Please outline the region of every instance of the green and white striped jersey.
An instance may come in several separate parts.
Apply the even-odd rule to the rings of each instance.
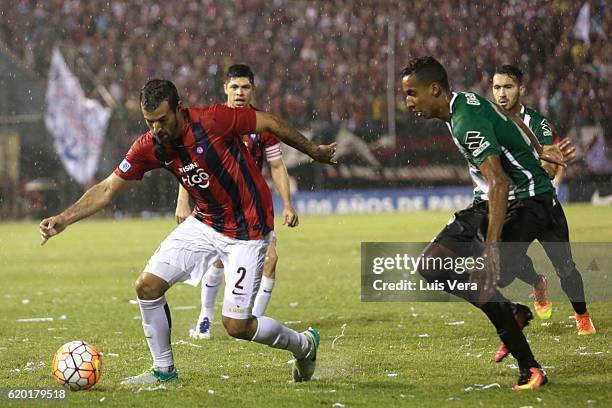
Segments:
[[[523,121],[534,133],[541,145],[553,145],[553,134],[552,129],[547,119],[537,111],[534,109],[522,105],[518,115]]]
[[[487,200],[488,183],[478,168],[489,155],[499,155],[504,169],[512,181],[509,194],[509,199],[520,199],[555,190],[547,174],[540,164],[540,159],[526,134],[498,107],[492,102],[476,94],[467,92],[454,93],[450,103],[451,119],[448,125],[455,143],[468,162],[470,174],[476,185],[474,192],[476,199]]]

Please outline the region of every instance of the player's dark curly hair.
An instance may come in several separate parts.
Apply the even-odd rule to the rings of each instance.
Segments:
[[[236,64],[230,66],[227,71],[226,76],[226,83],[228,83],[232,78],[247,77],[252,85],[254,85],[254,73],[248,65],[242,64]]]
[[[401,72],[401,78],[411,75],[415,75],[419,82],[437,83],[446,90],[450,90],[450,87],[446,70],[436,59],[430,56],[426,56],[422,57],[416,57],[409,60],[407,65]]]
[[[523,79],[523,72],[517,67],[513,65],[506,64],[496,68],[494,75],[495,74],[500,74],[507,75],[511,77],[519,84],[521,84]]]
[[[170,81],[162,79],[150,79],[140,91],[140,102],[146,111],[150,112],[156,110],[163,101],[167,101],[172,111],[175,111],[179,102],[179,95],[176,86]]]

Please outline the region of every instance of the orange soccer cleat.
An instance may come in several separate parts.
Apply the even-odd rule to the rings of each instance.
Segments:
[[[533,293],[534,299],[534,306],[535,312],[538,317],[543,320],[547,320],[551,318],[553,309],[552,308],[552,303],[548,300],[547,283],[546,278],[542,275],[540,275],[540,280],[534,287]]]
[[[595,334],[596,330],[591,319],[588,311],[583,314],[575,314],[576,323],[579,336],[580,335],[586,335]]]
[[[521,370],[520,376],[518,382],[514,387],[514,391],[531,390],[537,388],[544,385],[548,382],[546,374],[543,369],[536,367],[532,367],[527,369]]]

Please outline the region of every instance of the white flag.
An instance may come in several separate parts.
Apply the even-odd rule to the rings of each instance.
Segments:
[[[53,50],[46,95],[46,103],[45,124],[48,131],[53,135],[55,148],[68,174],[82,185],[88,185],[93,181],[111,113],[111,109],[102,106],[99,102],[86,97],[77,78],[70,71],[57,47]]]
[[[590,31],[591,27],[590,20],[590,4],[587,2],[585,2],[580,9],[579,14],[575,23],[574,30],[574,37],[583,40],[588,46],[590,43]]]

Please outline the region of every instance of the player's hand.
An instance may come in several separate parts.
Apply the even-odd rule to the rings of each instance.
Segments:
[[[177,224],[179,224],[185,221],[191,214],[191,209],[188,202],[184,203],[183,203],[179,201],[177,204],[175,212],[175,219]]]
[[[287,225],[289,227],[295,227],[299,225],[299,219],[297,213],[293,207],[291,206],[285,206],[283,209],[282,215],[283,219],[283,225]]]
[[[42,220],[39,226],[39,230],[41,238],[41,246],[45,244],[52,237],[60,233],[65,230],[67,226],[64,218],[60,215],[56,215]]]
[[[565,168],[567,165],[565,162],[563,154],[560,148],[556,145],[546,145],[542,147],[542,151],[540,154],[540,159],[545,161],[559,165]]]
[[[337,143],[333,143],[328,145],[318,145],[316,149],[310,156],[313,160],[321,163],[328,164],[337,164],[337,162],[334,158],[336,151],[337,147]]]
[[[484,261],[484,267],[481,269],[474,269],[469,281],[477,284],[477,290],[475,302],[479,305],[482,305],[490,300],[497,288],[497,284],[500,278],[500,272],[501,268],[500,263],[500,254],[498,244],[487,244],[482,254]]]
[[[576,153],[576,148],[570,139],[566,137],[560,141],[557,145],[562,153],[564,161],[567,163],[570,163],[575,160],[577,156]]]

